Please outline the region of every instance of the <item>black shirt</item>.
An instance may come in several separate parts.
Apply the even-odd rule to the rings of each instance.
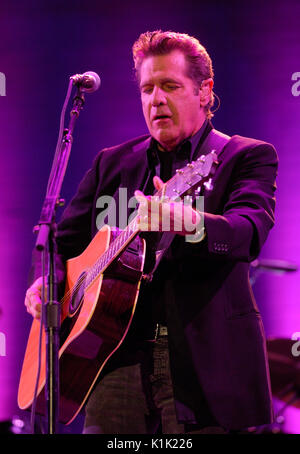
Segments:
[[[173,176],[177,169],[184,167],[190,162],[196,159],[198,155],[201,146],[208,133],[213,128],[208,120],[205,120],[203,124],[197,133],[191,137],[186,139],[173,151],[161,151],[156,140],[152,139],[150,143],[150,146],[147,151],[149,171],[147,181],[144,187],[144,194],[153,194],[154,190],[152,180],[154,175],[158,175],[165,183]]]
[[[168,297],[168,283],[176,271],[174,262],[172,259],[172,248],[170,247],[166,252],[155,273],[151,282],[142,281],[139,298],[137,305],[134,325],[137,327],[132,330],[139,336],[151,338],[153,335],[153,330],[158,322],[159,323],[166,326],[165,306],[165,302]],[[165,182],[169,180],[174,174],[176,170],[185,166],[198,157],[201,150],[201,146],[212,128],[211,123],[206,119],[199,131],[193,136],[185,140],[173,151],[160,151],[156,141],[152,139],[147,153],[149,166],[149,172],[143,190],[146,195],[151,195],[154,193],[153,176],[157,175]],[[146,232],[141,235],[146,239],[146,255],[145,272],[149,272],[155,263],[155,251],[161,237],[161,233],[151,232]]]

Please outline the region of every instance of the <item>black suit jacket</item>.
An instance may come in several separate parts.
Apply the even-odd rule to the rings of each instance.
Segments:
[[[166,306],[171,366],[178,419],[183,422],[198,423],[204,426],[218,424],[228,429],[235,429],[269,423],[272,417],[271,396],[263,325],[249,282],[249,262],[257,256],[274,222],[274,196],[277,167],[277,155],[271,144],[239,136],[233,136],[225,147],[219,158],[220,162],[213,178],[214,190],[210,192],[205,190],[205,221],[206,237],[202,242],[195,244],[187,243],[183,237],[176,236],[172,244],[172,273],[164,282],[168,295]],[[143,189],[148,173],[146,151],[150,142],[150,136],[143,136],[118,146],[102,150],[96,157],[92,166],[83,179],[74,198],[66,209],[59,225],[57,238],[58,250],[63,260],[79,255],[87,246],[97,231],[97,220],[101,210],[97,206],[97,199],[103,195],[112,195],[118,204],[118,187],[127,187],[129,200],[136,189]],[[159,266],[165,267],[166,261]]]

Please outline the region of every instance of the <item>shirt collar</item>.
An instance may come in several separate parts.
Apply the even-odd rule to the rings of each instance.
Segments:
[[[176,160],[188,160],[188,162],[193,161],[196,152],[198,148],[198,145],[203,134],[206,129],[208,122],[207,118],[203,123],[200,129],[192,136],[184,140],[175,150],[170,152],[175,156]],[[159,158],[158,143],[153,137],[150,142],[149,148],[147,150],[148,164],[150,168],[155,167],[159,162]]]

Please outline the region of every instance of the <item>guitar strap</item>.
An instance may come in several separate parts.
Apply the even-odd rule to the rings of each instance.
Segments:
[[[226,145],[229,141],[231,137],[215,129],[212,129],[204,141],[198,152],[199,156],[208,154],[213,151],[219,156],[222,152]],[[150,274],[144,275],[144,279],[151,281],[154,273],[156,270],[161,260],[171,244],[176,234],[168,232],[163,232],[156,251],[156,260],[155,265]]]

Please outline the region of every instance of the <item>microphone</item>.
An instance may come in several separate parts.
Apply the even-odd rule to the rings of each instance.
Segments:
[[[96,72],[89,71],[82,74],[75,74],[69,78],[73,80],[73,84],[79,86],[83,92],[90,93],[94,92],[95,91],[100,87],[101,81],[99,76]]]

